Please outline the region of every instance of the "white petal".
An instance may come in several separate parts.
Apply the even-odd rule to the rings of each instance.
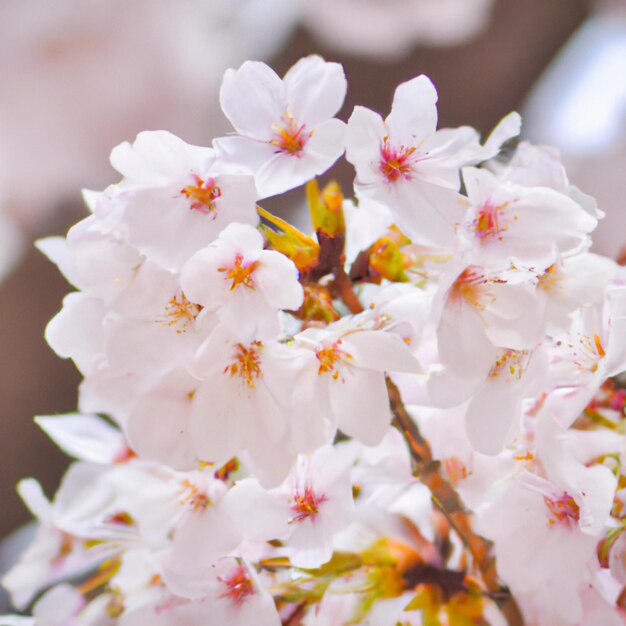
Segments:
[[[348,122],[346,134],[346,159],[355,166],[357,174],[356,182],[363,185],[374,184],[382,180],[382,176],[377,168],[380,160],[380,149],[383,139],[387,132],[385,125],[380,115],[362,106],[356,106]]]
[[[395,92],[391,113],[385,120],[392,134],[393,140],[402,142],[407,147],[416,145],[422,140],[435,132],[437,123],[437,110],[436,105],[438,97],[436,90],[429,78],[423,75],[417,77],[398,86]]]
[[[272,125],[278,123],[285,112],[285,91],[283,83],[276,73],[264,63],[247,61],[237,70],[228,69],[225,73],[220,92],[220,103],[223,111],[234,127],[240,134],[266,141],[271,139],[272,133]]]
[[[381,441],[388,429],[391,418],[388,393],[383,373],[369,370],[355,370],[351,375],[346,373],[345,382],[338,380],[330,381],[330,400],[333,416],[339,428],[347,435],[357,439],[366,445],[377,445]]]
[[[120,430],[114,427],[100,417],[93,415],[70,414],[55,416],[35,416],[35,421],[58,446],[69,455],[78,459],[95,463],[108,464],[113,463],[117,456],[124,452],[125,448],[124,438]]]
[[[298,280],[298,271],[294,263],[281,253],[274,251],[263,251],[260,257],[261,263],[254,273],[254,280],[270,305],[278,309],[293,310],[299,309],[304,299],[304,291]]]
[[[283,503],[279,496],[268,493],[255,479],[245,479],[238,482],[224,497],[219,506],[229,515],[245,537],[257,541],[264,541],[286,538],[290,532],[289,520],[290,516],[290,508],[287,502],[287,497]]]
[[[347,83],[342,66],[337,63],[328,63],[315,54],[301,59],[284,75],[284,80],[290,112],[299,123],[305,123],[310,128],[334,116],[338,111],[343,103],[347,88]]]
[[[417,373],[421,372],[421,368],[417,360],[408,349],[406,345],[398,335],[383,331],[364,331],[352,333],[345,338],[346,349],[353,357],[358,367],[380,371]]]
[[[198,462],[189,430],[189,423],[191,411],[191,393],[194,389],[188,376],[182,377],[188,386],[176,387],[176,380],[168,380],[162,382],[152,390],[142,395],[134,406],[127,423],[126,430],[131,446],[142,458],[158,461],[179,470],[190,470],[195,468]]]
[[[485,383],[479,386],[467,409],[466,420],[467,435],[475,449],[483,454],[494,455],[498,454],[503,448],[512,425],[519,420],[520,414],[521,399],[520,394],[504,381],[488,379]]]

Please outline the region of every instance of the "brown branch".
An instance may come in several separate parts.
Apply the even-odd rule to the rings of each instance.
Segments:
[[[338,263],[333,271],[334,275],[334,287],[337,294],[352,314],[357,314],[363,312],[364,309],[352,287],[351,282],[342,264]]]
[[[442,476],[440,462],[433,460],[431,448],[421,434],[417,425],[411,417],[403,404],[400,391],[388,376],[386,379],[393,419],[393,424],[404,436],[408,444],[411,455],[414,475],[430,490],[434,504],[443,514],[471,554],[482,576],[485,585],[489,593],[495,600],[510,626],[524,626],[523,618],[515,600],[507,587],[501,584],[498,578],[495,561],[492,552],[492,543],[472,531],[470,518],[465,509],[462,501],[450,483]]]
[[[298,626],[304,616],[307,605],[306,600],[297,604],[293,612],[286,618],[282,622],[282,626]]]

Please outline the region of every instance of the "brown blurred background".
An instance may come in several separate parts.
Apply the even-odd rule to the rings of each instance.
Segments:
[[[315,52],[344,64],[349,83],[349,96],[340,116],[345,120],[356,103],[387,113],[395,85],[420,73],[429,74],[440,93],[440,126],[473,125],[485,134],[508,112],[521,106],[530,89],[567,39],[586,18],[588,8],[583,0],[496,0],[490,26],[470,43],[448,48],[416,47],[405,59],[389,61],[350,56],[321,45],[302,27],[298,27],[269,61],[280,75],[302,55]],[[51,234],[64,234],[70,224],[85,215],[77,188],[71,200],[59,203],[54,210],[23,222],[28,248],[18,265],[0,285],[0,349],[3,357],[0,378],[0,407],[3,423],[0,462],[0,489],[1,493],[0,538],[30,518],[15,493],[14,486],[21,477],[33,476],[41,481],[47,494],[53,494],[68,460],[39,430],[32,420],[33,415],[75,411],[79,377],[72,364],[56,357],[44,342],[43,334],[46,323],[60,307],[62,298],[70,289],[54,267],[31,246],[32,239]],[[350,184],[353,174],[345,163],[332,173],[346,185]],[[273,201],[271,208],[297,200],[302,192],[295,191],[279,201]],[[187,141],[207,142],[205,137],[191,137],[183,135]],[[149,121],[155,127],[162,121],[153,117]],[[35,176],[24,184],[37,184]],[[168,128],[167,118],[163,118],[161,126]],[[119,140],[111,137],[110,148]],[[134,133],[143,129],[138,127],[128,131]],[[216,111],[207,104],[206,111]]]

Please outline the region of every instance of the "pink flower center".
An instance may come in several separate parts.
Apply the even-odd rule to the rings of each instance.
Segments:
[[[496,299],[488,289],[487,285],[497,282],[506,282],[502,280],[488,279],[474,267],[468,267],[459,275],[453,284],[450,291],[450,299],[455,300],[462,299],[472,306],[480,310],[484,310],[488,304],[493,303]]]
[[[307,132],[305,123],[300,125],[287,111],[281,118],[281,124],[273,125],[274,138],[269,143],[277,147],[276,153],[301,156],[303,149],[305,145],[312,135],[312,132]]]
[[[398,149],[391,146],[387,137],[385,137],[380,152],[379,170],[389,182],[395,182],[401,178],[407,180],[411,180],[414,167],[418,160],[415,147],[408,147],[402,146]]]
[[[224,373],[230,373],[231,378],[238,377],[241,379],[252,389],[255,385],[256,379],[262,376],[260,352],[263,346],[262,342],[258,341],[254,341],[247,347],[239,343],[236,346],[236,352],[233,357],[233,362],[224,369]]]
[[[164,324],[169,327],[176,327],[176,332],[180,333],[186,331],[189,326],[197,317],[201,310],[200,306],[190,301],[186,298],[185,294],[181,292],[180,297],[175,294],[168,303],[165,308],[167,319]]]
[[[225,279],[231,281],[230,291],[234,291],[241,285],[249,289],[255,289],[255,284],[252,275],[258,265],[258,261],[246,261],[241,254],[236,254],[233,266],[229,267],[220,267],[217,271],[225,273]]]
[[[493,238],[500,240],[502,239],[502,229],[499,222],[500,212],[502,211],[502,207],[497,206],[490,202],[487,202],[478,213],[473,222],[474,230],[479,240],[483,243]]]
[[[319,348],[315,350],[315,354],[319,362],[318,375],[326,373],[331,373],[333,379],[336,380],[341,376],[336,366],[342,363],[349,364],[353,357],[348,353],[340,349],[342,342],[341,338],[330,345]]]
[[[214,219],[216,211],[215,201],[221,197],[221,189],[217,186],[214,178],[210,177],[205,181],[195,174],[192,174],[195,184],[189,185],[181,190],[181,194],[189,198],[191,202],[190,208],[206,215],[212,214]]]
[[[302,522],[309,518],[314,519],[319,513],[319,506],[328,499],[323,495],[316,495],[311,486],[307,485],[302,493],[297,488],[294,495],[293,502],[291,509],[295,515],[289,521],[289,523],[298,522]]]
[[[551,526],[558,522],[570,527],[578,523],[580,516],[580,508],[569,493],[564,492],[562,496],[556,499],[551,499],[544,496],[544,500],[552,516],[548,519]]]
[[[503,349],[500,353],[491,369],[488,377],[495,378],[505,375],[504,376],[512,380],[521,380],[526,362],[528,351],[517,351],[509,349]]]
[[[238,566],[225,577],[219,579],[225,587],[225,591],[221,595],[222,598],[227,598],[237,605],[241,604],[249,597],[255,593],[254,585],[244,566]]]
[[[198,485],[188,480],[183,480],[182,485],[185,491],[184,495],[181,500],[181,504],[187,504],[192,511],[200,511],[205,509],[212,503],[206,491],[200,489]]]

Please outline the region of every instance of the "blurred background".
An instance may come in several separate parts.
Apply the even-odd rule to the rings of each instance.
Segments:
[[[314,52],[344,65],[349,82],[349,95],[340,117],[346,119],[357,102],[386,114],[396,85],[422,72],[431,76],[440,93],[440,126],[473,125],[485,134],[507,113],[515,108],[525,114],[524,137],[560,147],[574,183],[597,198],[607,216],[597,235],[597,250],[616,257],[626,241],[623,199],[626,195],[626,1],[597,3],[581,0],[221,0],[89,0],[10,0],[0,3],[0,352],[0,413],[2,420],[0,466],[0,538],[30,518],[14,491],[20,477],[35,476],[51,496],[68,461],[34,425],[32,416],[74,411],[79,377],[72,364],[56,357],[43,341],[44,326],[60,307],[68,287],[55,268],[32,247],[35,238],[61,233],[87,213],[80,201],[81,187],[99,189],[117,179],[107,160],[112,147],[146,129],[168,129],[194,144],[209,145],[212,138],[230,130],[218,107],[218,91],[223,71],[249,58],[267,61],[282,75],[300,56]],[[287,211],[299,203],[301,189],[267,205],[273,210]],[[332,172],[348,187],[353,174],[346,165]]]

